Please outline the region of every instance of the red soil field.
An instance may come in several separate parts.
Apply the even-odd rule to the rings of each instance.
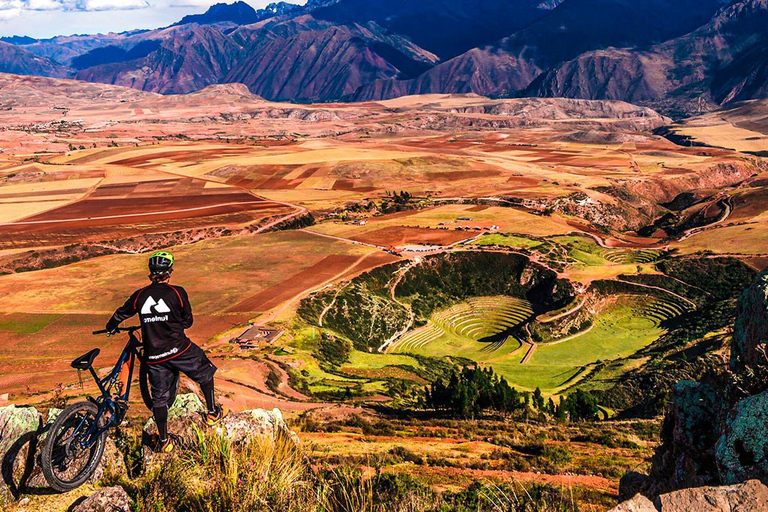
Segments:
[[[43,245],[61,242],[69,243],[79,235],[78,243],[88,241],[90,235],[98,240],[115,238],[118,234],[131,235],[150,232],[165,232],[167,223],[176,221],[177,225],[167,226],[168,230],[189,228],[213,224],[205,219],[215,222],[227,221],[249,223],[255,220],[286,211],[287,207],[255,196],[238,188],[206,188],[206,182],[198,179],[184,178],[135,183],[102,185],[81,200],[11,223],[0,225],[0,234],[4,238],[2,246],[34,241]]]
[[[321,284],[331,279],[352,265],[358,260],[360,256],[348,255],[329,255],[316,264],[280,283],[269,287],[254,295],[245,299],[231,308],[227,312],[237,313],[262,312],[273,308],[303,292]]]
[[[244,145],[239,147],[223,148],[200,150],[191,149],[187,151],[151,152],[146,155],[131,157],[113,162],[112,164],[135,167],[140,167],[159,159],[163,159],[172,160],[176,162],[195,162],[217,156],[234,156],[248,153],[253,149]]]
[[[370,255],[353,267],[345,276],[347,278],[355,276],[377,267],[398,261],[400,261],[399,257],[383,252],[377,252]]]
[[[232,227],[252,225],[263,219],[288,213],[289,209],[281,205],[277,207],[217,214],[216,208],[196,212],[205,216],[171,218],[171,216],[154,216],[151,223],[137,223],[137,217],[121,218],[122,222],[99,226],[94,220],[85,227],[76,222],[66,222],[38,225],[37,229],[20,229],[12,233],[8,230],[4,233],[0,225],[0,249],[15,248],[53,246],[99,242],[105,240],[120,240],[140,235],[155,233],[173,233],[185,230],[203,229],[216,226]]]
[[[3,356],[0,360],[0,391],[11,394],[49,392],[59,383],[70,384],[78,382],[77,372],[70,367],[70,361],[96,347],[102,350],[96,361],[95,368],[108,368],[115,363],[128,338],[123,335],[109,339],[103,336],[92,336],[91,331],[102,328],[110,314],[68,314],[60,315],[0,314],[0,352]],[[195,315],[195,324],[188,332],[191,339],[200,345],[219,333],[245,322],[248,317],[244,315]],[[42,317],[49,317],[46,325],[31,333],[20,333],[2,326],[11,323],[21,326],[38,323]],[[124,325],[135,325],[136,319],[126,321]],[[89,379],[88,375],[82,375],[84,381]],[[126,296],[133,290],[126,289]]]
[[[25,225],[24,229],[33,229],[34,224],[53,223],[64,221],[78,221],[78,225],[108,225],[125,223],[127,217],[145,220],[171,218],[181,218],[272,207],[277,204],[264,201],[246,193],[225,193],[194,196],[133,197],[125,200],[113,199],[86,199],[37,215],[25,219],[15,224]]]
[[[353,240],[383,246],[396,246],[422,243],[436,245],[449,245],[472,237],[473,235],[463,231],[444,230],[398,226],[391,226],[352,237]]]

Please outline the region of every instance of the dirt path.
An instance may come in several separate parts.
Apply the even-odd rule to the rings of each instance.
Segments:
[[[537,348],[537,344],[534,342],[522,342],[527,345],[528,343],[529,347],[525,355],[520,364],[528,364],[533,356]]]
[[[585,330],[577,333],[562,339],[548,343],[544,343],[541,345],[548,346],[552,346],[560,344],[580,337],[590,332],[595,326],[594,322]]]
[[[647,285],[621,279],[619,276],[616,280],[622,282],[643,288],[652,289],[664,292],[673,296],[685,302],[691,306],[694,310],[698,308],[695,303],[689,299],[667,289],[651,285]]]
[[[343,270],[314,288],[302,292],[287,300],[281,307],[272,310],[261,316],[255,321],[255,325],[264,325],[278,316],[296,302],[311,294],[321,290],[344,276],[370,256],[375,253],[371,252],[364,255],[359,258]]]
[[[713,229],[717,226],[725,222],[730,216],[732,214],[733,208],[730,201],[730,198],[727,197],[721,200],[724,207],[724,211],[720,218],[713,223],[705,226],[696,227],[685,231],[682,236],[677,239],[676,242],[681,242],[703,232]]]
[[[542,319],[538,318],[538,322],[544,324],[553,322],[561,318],[569,315],[581,309],[586,303],[588,297],[584,297],[579,304],[568,310],[564,312],[549,318]]]
[[[393,336],[388,339],[378,348],[378,352],[383,353],[388,352],[394,345],[396,341],[411,330],[415,322],[415,315],[410,304],[402,303],[396,296],[396,288],[410,269],[420,264],[421,260],[420,258],[415,258],[409,262],[409,264],[399,269],[397,277],[390,286],[390,296],[392,300],[406,309],[409,315],[409,319],[405,328],[400,331],[396,332]]]
[[[289,384],[290,378],[286,370],[281,366],[279,362],[269,357],[265,357],[271,369],[278,373],[280,377],[280,382],[278,386],[278,391],[289,398],[294,400],[306,402],[307,401],[311,401],[311,397],[305,395],[291,388]]]
[[[325,308],[323,309],[318,317],[318,324],[321,328],[323,325],[323,321],[325,316],[335,303],[339,295],[346,287],[346,285],[340,287],[336,292],[333,298]]]
[[[382,250],[386,250],[386,247],[368,243],[355,240],[347,238],[330,235],[309,230],[305,229],[300,229],[300,231],[313,235],[354,244],[359,245],[365,246]]]

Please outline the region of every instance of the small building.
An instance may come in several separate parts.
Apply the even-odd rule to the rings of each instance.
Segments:
[[[283,330],[278,329],[252,325],[247,328],[242,334],[231,342],[238,345],[244,349],[254,349],[264,345],[275,343],[284,333]]]

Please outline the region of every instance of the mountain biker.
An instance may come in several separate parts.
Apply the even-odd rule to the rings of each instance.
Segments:
[[[107,331],[114,334],[121,322],[138,314],[141,322],[144,351],[144,364],[146,364],[151,388],[153,413],[158,430],[156,448],[158,452],[170,453],[175,448],[167,433],[168,409],[175,397],[180,371],[200,385],[207,405],[206,425],[217,425],[227,414],[226,408],[216,405],[214,394],[214,375],[217,369],[202,350],[187,337],[184,331],[193,325],[193,316],[187,293],[182,287],[169,284],[173,271],[174,257],[170,252],[159,251],[152,254],[149,259],[149,277],[151,284],[134,292],[123,306],[117,309],[106,325]]]

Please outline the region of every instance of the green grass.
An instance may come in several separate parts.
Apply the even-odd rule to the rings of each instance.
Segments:
[[[43,329],[61,317],[63,315],[51,314],[8,314],[4,315],[0,315],[0,331],[5,331],[17,334],[33,334]]]
[[[421,368],[418,360],[410,356],[395,354],[369,353],[353,350],[350,356],[350,360],[347,365],[355,368],[364,369],[380,369],[396,365],[406,365],[415,368]]]
[[[620,264],[647,263],[651,263],[657,260],[660,256],[660,251],[654,250],[639,250],[639,251],[615,249],[605,249],[601,252],[601,256],[612,263]]]
[[[467,358],[491,367],[519,389],[532,390],[539,386],[545,393],[556,393],[564,386],[572,385],[596,362],[626,358],[656,340],[662,332],[658,320],[650,315],[647,308],[656,305],[666,308],[671,307],[662,301],[634,296],[621,296],[593,319],[594,327],[583,334],[561,343],[539,344],[528,364],[521,364],[528,347],[513,339],[493,351],[488,351],[485,346],[470,338],[459,334],[456,329],[434,330],[436,336],[427,342],[422,338],[420,344],[407,336],[394,350],[400,353],[411,353],[434,357],[457,356]],[[434,325],[438,326],[437,318],[451,317],[450,312],[460,308],[455,307],[439,313],[433,317]]]
[[[531,304],[526,301],[509,297],[477,297],[434,314],[427,325],[408,334],[398,342],[396,352],[406,352],[413,351],[430,355],[430,345],[435,342],[448,345],[463,354],[504,349],[501,344],[491,347],[487,344],[478,344],[478,340],[494,335],[523,322],[532,314]]]
[[[494,245],[520,248],[533,249],[540,247],[545,244],[543,242],[524,237],[508,234],[486,234],[474,242],[473,245],[486,246],[490,246]]]

